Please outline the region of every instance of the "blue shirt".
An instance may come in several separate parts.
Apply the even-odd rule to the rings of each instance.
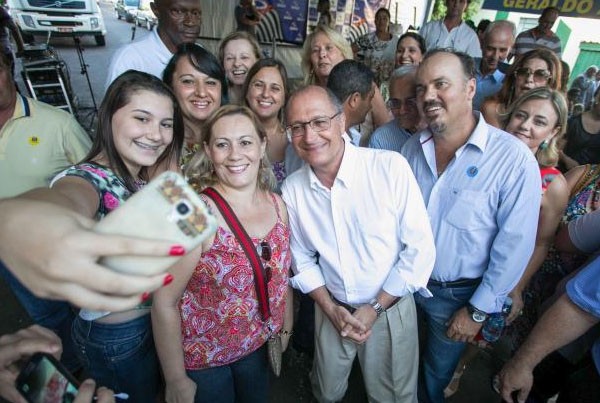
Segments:
[[[586,312],[600,319],[600,287],[598,282],[600,278],[600,255],[584,268],[572,279],[566,284],[566,292],[571,301],[581,309]],[[600,373],[600,339],[597,339],[592,349],[592,355],[598,372]]]
[[[433,134],[427,129],[412,136],[403,147],[402,152],[411,166],[424,197],[435,238],[437,256],[431,279],[443,281],[483,277],[481,282],[469,302],[479,309],[489,313],[500,311],[505,298],[519,280],[528,262],[534,247],[541,199],[541,182],[538,165],[531,151],[518,139],[486,123],[478,112],[473,112],[478,124],[465,144],[458,149],[442,176],[437,175]]]
[[[350,127],[346,133],[349,137],[352,144],[358,147],[360,146],[361,138],[361,134],[359,130],[359,126],[357,124],[356,126]]]
[[[396,119],[395,119],[377,128],[373,133],[369,141],[368,148],[382,149],[400,152],[403,145],[411,136],[409,132],[399,126]]]
[[[484,76],[481,72],[480,67],[481,59],[475,59],[476,73],[476,93],[473,99],[472,105],[474,110],[480,110],[481,105],[486,98],[497,93],[501,89],[505,76],[505,74],[498,67],[493,73]]]

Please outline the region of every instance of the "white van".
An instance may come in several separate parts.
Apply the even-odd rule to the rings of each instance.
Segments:
[[[79,36],[90,35],[94,36],[97,46],[104,46],[106,31],[101,11],[95,0],[7,0],[10,9],[11,15],[25,36],[38,35],[47,35],[49,31],[52,36]]]

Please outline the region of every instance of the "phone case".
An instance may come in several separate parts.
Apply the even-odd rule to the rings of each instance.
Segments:
[[[209,211],[206,205],[194,190],[190,187],[182,176],[174,172],[165,172],[154,179],[133,195],[124,203],[97,223],[95,227],[97,232],[131,236],[141,238],[168,241],[172,243],[184,246],[188,253],[199,245],[208,237],[216,231],[217,221]],[[124,256],[113,256],[102,258],[101,263],[116,271],[132,274],[152,275],[165,271],[181,257],[131,256]]]
[[[51,355],[43,353],[35,353],[24,366],[16,380],[16,387],[20,394],[30,403],[63,402],[69,402],[73,401],[78,391],[79,383],[69,372],[66,368]]]

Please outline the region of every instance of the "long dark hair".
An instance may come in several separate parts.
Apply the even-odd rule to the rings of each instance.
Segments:
[[[414,39],[417,43],[420,50],[423,56],[424,56],[427,50],[425,39],[419,34],[415,32],[409,31],[401,35],[399,38],[396,47],[396,51],[398,47],[398,46],[403,39],[406,38],[410,38]]]
[[[132,176],[122,158],[115,147],[114,134],[112,130],[112,120],[115,113],[130,102],[132,95],[140,91],[147,91],[169,98],[173,105],[173,139],[158,159],[156,165],[166,160],[179,160],[184,138],[184,132],[183,119],[176,98],[169,88],[158,78],[149,74],[133,70],[128,70],[115,79],[109,87],[99,109],[97,131],[91,149],[82,162],[91,162],[102,153],[108,161],[109,168],[122,180],[129,191],[133,192],[137,191],[136,179]],[[140,178],[148,180],[147,167],[141,167]]]
[[[163,80],[169,87],[173,88],[173,78],[177,64],[182,57],[186,57],[195,69],[200,72],[220,81],[221,85],[221,105],[226,104],[227,100],[228,87],[225,72],[218,60],[211,52],[196,44],[192,43],[184,43],[179,45],[176,52],[170,60],[163,72]]]
[[[250,108],[250,106],[246,98],[250,84],[255,75],[263,68],[272,67],[276,68],[279,72],[283,83],[284,97],[284,103],[278,114],[279,119],[283,122],[283,116],[286,103],[290,93],[287,71],[283,63],[277,59],[269,58],[258,60],[249,70],[245,81],[243,85],[242,95],[243,97],[243,104]]]

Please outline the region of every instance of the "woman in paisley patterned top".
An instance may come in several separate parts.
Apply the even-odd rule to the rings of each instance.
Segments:
[[[284,132],[283,121],[284,107],[289,94],[286,68],[279,60],[271,59],[261,59],[250,70],[244,84],[242,93],[246,104],[257,116],[267,134],[267,155],[272,166],[277,182],[277,190],[286,176],[284,161],[285,153],[288,141]]]
[[[51,182],[51,188],[39,190],[30,197],[62,206],[92,219],[99,220],[126,200],[148,180],[148,168],[179,156],[183,139],[183,122],[175,97],[167,86],[154,76],[131,70],[121,75],[110,85],[100,107],[97,132],[91,150],[82,162],[59,173]],[[86,373],[96,380],[98,384],[129,395],[130,401],[141,402],[153,402],[158,392],[159,369],[151,331],[149,294],[145,293],[137,307],[122,312],[101,312],[82,309],[73,324],[72,333],[78,352]],[[164,278],[165,284],[171,282],[172,276],[168,274]]]
[[[230,105],[219,109],[207,120],[202,139],[203,147],[190,162],[186,170],[186,175],[198,190],[211,187],[220,193],[230,206],[260,252],[266,272],[270,316],[264,320],[259,311],[253,269],[240,244],[212,200],[203,197],[220,222],[215,235],[181,261],[172,269],[175,279],[171,286],[163,288],[156,293],[152,314],[157,349],[166,382],[166,401],[171,402],[267,402],[269,373],[265,341],[274,333],[280,333],[285,349],[292,328],[291,291],[288,285],[288,274],[291,262],[287,213],[281,198],[272,191],[275,181],[266,153],[267,143],[266,133],[253,112],[245,107]]]
[[[185,140],[181,158],[178,165],[183,167],[201,147],[202,127],[207,118],[227,100],[227,82],[224,71],[217,59],[213,54],[200,46],[193,43],[185,43],[180,45],[163,72],[163,81],[171,87],[179,103],[184,120],[185,130]]]

